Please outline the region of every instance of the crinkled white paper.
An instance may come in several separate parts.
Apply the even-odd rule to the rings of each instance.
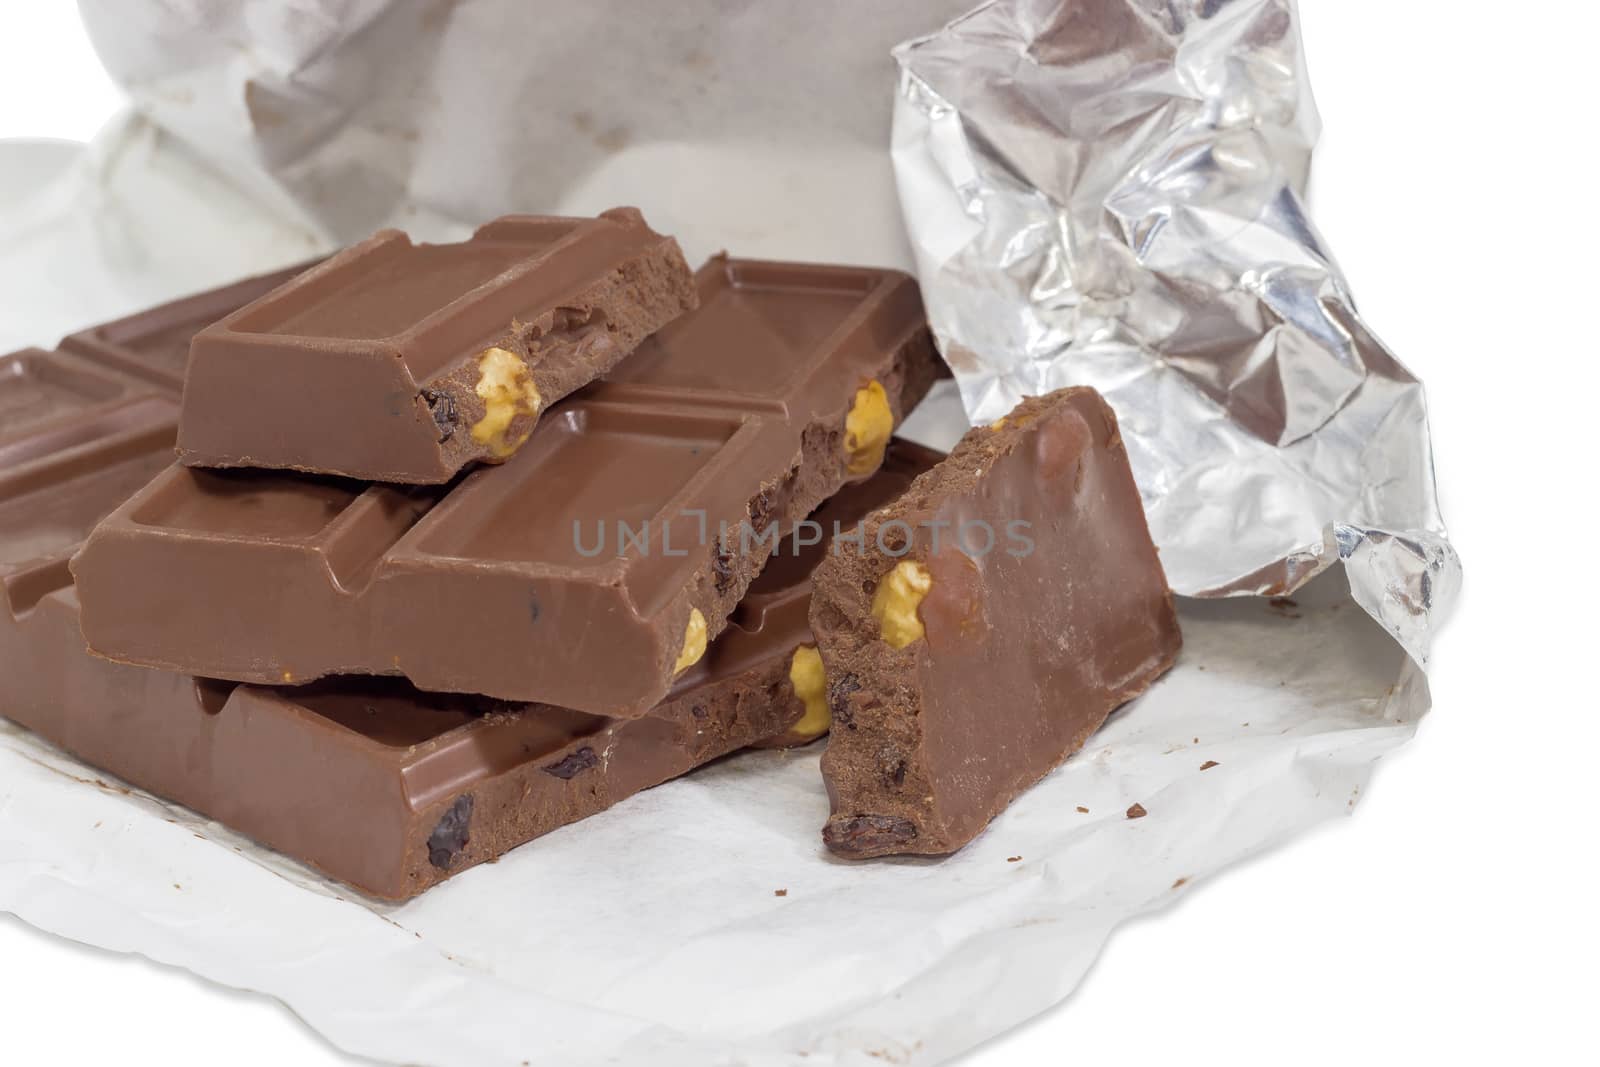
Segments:
[[[278,997],[337,1046],[382,1060],[415,1064],[934,1064],[1065,998],[1119,922],[1173,900],[1196,881],[1355,805],[1377,758],[1408,739],[1428,704],[1425,678],[1391,633],[1419,633],[1413,613],[1437,604],[1429,542],[1352,509],[1305,540],[1298,511],[1281,526],[1290,552],[1257,552],[1258,564],[1302,580],[1336,555],[1347,562],[1285,600],[1183,600],[1186,649],[1178,667],[956,857],[849,864],[829,857],[818,836],[828,805],[812,750],[744,753],[467,872],[403,907],[376,906],[188,812],[125,789],[0,721],[0,908],[66,937],[179,965],[216,981]],[[301,258],[388,222],[439,239],[505,210],[588,211],[632,201],[697,258],[716,249],[794,258],[911,264],[899,230],[888,146],[896,41],[935,29],[963,3],[684,4],[451,2],[83,0],[100,49],[138,105],[69,168],[0,207],[0,346],[42,341],[170,296]],[[985,313],[942,289],[919,211],[951,211],[947,186],[917,184],[903,165],[898,175],[935,321],[982,325]],[[1169,375],[1159,391],[1123,396],[1123,425],[1198,418],[1194,390]],[[960,395],[950,387],[934,395],[907,431],[947,446],[966,423]],[[1395,377],[1395,403],[1373,429],[1421,430],[1420,396]],[[1216,504],[1218,570],[1237,578],[1226,535],[1261,519]],[[995,278],[994,331],[1016,322],[1015,278]],[[1290,123],[1281,147],[1301,170],[1315,127]],[[1297,474],[1263,465],[1258,476],[1302,502]],[[1430,496],[1410,501],[1424,533],[1437,529]],[[1152,377],[1147,359],[1106,363],[1128,378]],[[1026,57],[1040,68],[1072,59],[1066,46]],[[1042,151],[1056,133],[1041,126],[1029,142]],[[1361,468],[1378,495],[1385,472]],[[0,173],[18,155],[0,144]]]

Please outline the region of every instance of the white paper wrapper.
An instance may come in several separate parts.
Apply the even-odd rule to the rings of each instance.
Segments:
[[[1404,606],[1431,567],[1425,551],[1407,580],[1393,561],[1411,551],[1382,515],[1342,509],[1308,541],[1301,475],[1263,468],[1296,503],[1274,537],[1234,554],[1222,529],[1212,583],[1198,554],[1168,564],[1191,591],[1242,590],[1235,572],[1251,560],[1300,582],[1338,553],[1350,577],[1331,571],[1285,601],[1184,600],[1185,653],[1177,668],[963,852],[949,859],[843,863],[827,856],[817,834],[828,809],[815,751],[742,754],[472,870],[403,907],[374,906],[215,825],[116,784],[0,721],[0,908],[67,937],[181,966],[216,981],[278,997],[338,1046],[382,1060],[418,1064],[930,1064],[946,1058],[1065,998],[1120,921],[1170,902],[1196,881],[1354,806],[1378,757],[1408,739],[1428,704],[1425,678],[1391,632],[1426,635]],[[65,171],[0,209],[0,346],[34,342],[248,272],[292,262],[388,222],[439,239],[505,210],[590,211],[632,201],[697,258],[722,246],[741,254],[912,265],[899,224],[888,146],[895,44],[958,13],[965,3],[679,5],[478,3],[83,0],[98,46],[139,106]],[[942,111],[919,133],[902,96],[898,175],[934,317],[949,345],[954,321],[985,321],[941,272],[955,245],[930,253],[931,218],[951,218],[948,183],[916,179],[903,156],[931,147]],[[1186,420],[1201,412],[1180,379],[1156,393],[1116,395],[1124,424]],[[948,446],[966,423],[960,394],[945,388],[906,427],[911,436]],[[995,278],[994,331],[1020,322],[1015,277]],[[1418,393],[1384,415],[1426,446]],[[1302,168],[1314,127],[1280,141]],[[1412,501],[1423,532],[1437,531],[1430,494]],[[1223,434],[1214,406],[1188,434]],[[1376,499],[1385,474],[1364,469]],[[1073,56],[1040,51],[1043,67]],[[1281,567],[1301,544],[1304,566]]]

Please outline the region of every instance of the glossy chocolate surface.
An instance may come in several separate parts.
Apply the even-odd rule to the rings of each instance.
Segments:
[[[922,397],[938,370],[915,282],[898,272],[715,259],[697,274],[700,308],[652,336],[607,382],[582,391],[547,414],[531,441],[504,465],[477,470],[447,488],[405,488],[283,473],[169,468],[106,519],[74,562],[87,640],[96,652],[115,660],[246,682],[282,685],[348,673],[402,675],[428,691],[479,693],[627,718],[648,713],[672,688],[695,618],[714,639],[772,550],[772,541],[743,533],[806,515],[841,486],[871,471],[848,447],[847,422],[867,387],[877,388],[893,425]]]
[[[501,462],[520,448],[547,407],[610,370],[648,335],[695,305],[695,288],[676,242],[651,231],[635,209],[617,209],[592,219],[508,216],[480,228],[468,242],[418,245],[397,231],[384,231],[267,293],[195,335],[179,438],[180,457],[192,466],[286,469],[405,484],[442,484],[474,462]]]

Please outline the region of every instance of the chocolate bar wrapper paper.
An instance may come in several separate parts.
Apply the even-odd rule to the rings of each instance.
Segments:
[[[814,747],[742,754],[530,844],[397,908],[367,902],[216,826],[111,781],[0,720],[0,908],[59,935],[180,966],[217,982],[279,998],[336,1046],[382,1061],[419,1064],[935,1064],[1066,998],[1120,922],[1176,901],[1201,880],[1354,807],[1379,757],[1408,741],[1429,703],[1420,661],[1458,572],[1433,504],[1420,388],[1370,340],[1327,253],[1296,225],[1297,193],[1315,128],[1289,2],[994,4],[940,32],[966,3],[756,5],[695,0],[648,13],[631,4],[322,2],[299,4],[93,0],[83,5],[96,41],[134,107],[60,167],[34,146],[0,146],[0,175],[37,177],[0,206],[0,343],[15,348],[254,271],[303,259],[389,223],[438,241],[507,210],[582,212],[634,202],[695,261],[724,246],[737,253],[916,267],[959,382],[912,419],[910,436],[949,447],[968,420],[997,417],[1013,394],[1084,380],[1101,386],[1117,407],[1169,572],[1182,593],[1185,652],[1174,670],[955,857],[851,864],[828,859],[817,831],[829,812]],[[1213,159],[1205,116],[1254,115],[1246,145],[1274,176],[1246,190],[1183,180],[1113,198],[1128,231],[1073,235],[1072,255],[1012,237],[1047,234],[1057,204],[1104,191],[1053,188],[1027,164],[1056,137],[1081,139],[1085,174],[1124,173],[1130,159]],[[1290,213],[1249,215],[1293,268],[1279,279],[1326,295],[1326,319],[1271,328],[1240,303],[1286,290],[1235,291],[1225,255],[1199,285],[1183,265],[1205,233],[1188,224],[1139,229],[1167,188],[1216,191],[1218,211],[1246,211],[1254,195]],[[980,78],[1006,34],[1030,47],[1037,77],[1086,86],[1075,67],[1145,71],[1169,100],[1105,85],[1074,114],[1104,116],[1106,129],[1160,129],[1165,154],[1046,121],[1007,121],[1028,112]],[[1194,483],[1230,443],[1295,502],[1270,529],[1244,524],[1243,471],[1187,535],[1179,498],[1151,486]],[[1109,259],[1143,303],[1099,321],[1071,309],[1102,302],[1095,272]],[[1157,329],[1165,291],[1209,310],[1216,337],[1184,337]],[[1063,21],[1076,10],[1131,30],[1099,38]],[[1160,122],[1119,118],[1112,104],[1136,97]],[[1107,350],[1066,343],[1079,334],[1128,342]],[[1373,452],[1350,453],[1357,427],[1374,428]],[[1206,66],[1172,71],[1177,41]],[[1033,360],[1043,380],[1019,383],[1010,369]],[[898,179],[914,250],[896,226]],[[1051,289],[1044,264],[1072,265]],[[1172,370],[1144,373],[1154,351]]]

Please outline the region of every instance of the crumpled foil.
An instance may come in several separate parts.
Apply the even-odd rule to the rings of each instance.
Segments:
[[[1437,507],[1424,390],[1359,316],[1348,285],[1305,209],[1310,153],[1320,131],[1291,0],[992,0],[939,32],[901,45],[893,156],[903,207],[934,329],[975,424],[999,419],[1021,398],[1070,385],[1094,385],[1114,405],[1170,581],[1178,592],[1192,596],[1287,595],[1336,561],[1344,561],[1353,597],[1423,665],[1431,634],[1452,604],[1462,573]]]

